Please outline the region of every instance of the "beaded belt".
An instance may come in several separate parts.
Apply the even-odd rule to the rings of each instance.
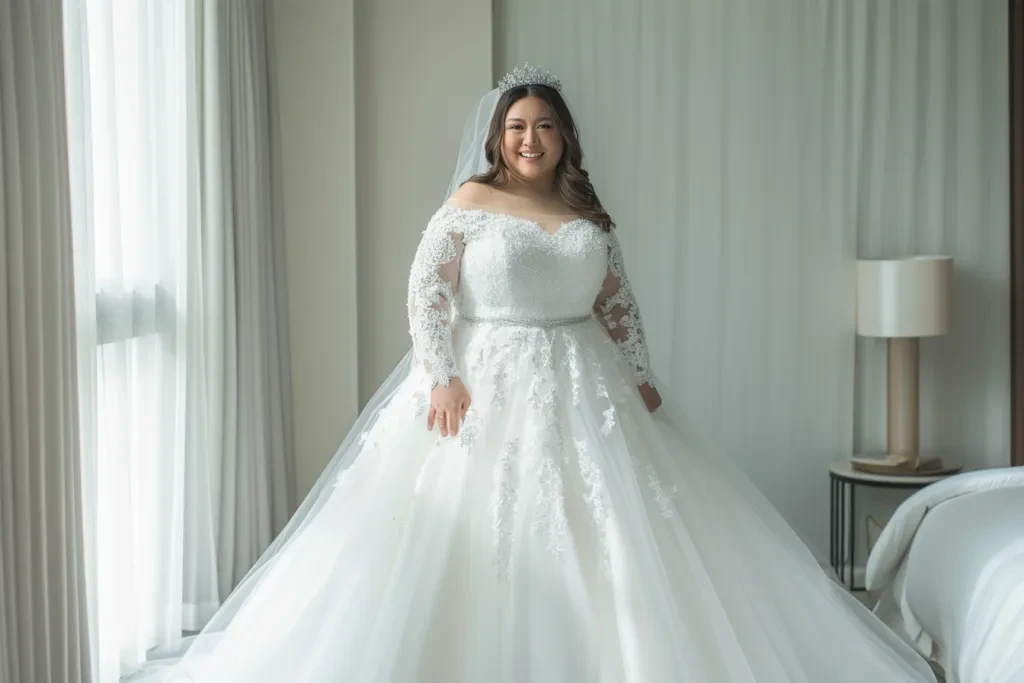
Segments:
[[[587,315],[556,319],[499,318],[478,317],[462,315],[459,319],[471,324],[475,324],[479,323],[506,326],[512,326],[546,328],[553,328],[583,323],[592,320],[594,316],[591,314]]]

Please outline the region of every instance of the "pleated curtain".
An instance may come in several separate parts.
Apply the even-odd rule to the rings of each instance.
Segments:
[[[0,683],[86,683],[92,680],[87,628],[79,447],[75,323],[70,197],[63,72],[62,9],[61,0],[0,0]]]

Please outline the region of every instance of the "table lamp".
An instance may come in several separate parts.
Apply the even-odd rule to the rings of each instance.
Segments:
[[[922,458],[919,449],[919,338],[944,334],[949,330],[952,258],[947,256],[917,256],[890,260],[858,260],[857,268],[856,332],[859,336],[887,338],[887,419],[886,452],[878,456],[854,457],[850,462],[855,469],[882,474],[933,474],[945,470],[940,457]]]

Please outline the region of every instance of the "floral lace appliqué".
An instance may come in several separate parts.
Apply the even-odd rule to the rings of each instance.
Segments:
[[[674,516],[673,502],[678,492],[678,486],[674,485],[666,491],[654,467],[648,464],[647,467],[647,483],[654,496],[655,501],[663,517],[667,519]]]
[[[560,439],[545,446],[543,455],[539,458],[538,467],[539,490],[537,502],[538,512],[531,527],[532,534],[546,534],[548,551],[556,558],[561,557],[565,549],[565,542],[568,535],[568,523],[565,507],[565,493],[561,459]]]
[[[458,434],[459,442],[463,452],[469,455],[472,451],[476,444],[476,440],[480,429],[480,419],[476,408],[470,407],[467,411],[462,425]]]
[[[638,384],[653,384],[653,377],[650,366],[649,354],[641,314],[629,280],[626,274],[620,244],[614,231],[609,231],[608,235],[608,274],[595,305],[595,309],[610,335],[619,347],[623,355],[634,368]]]
[[[518,484],[516,475],[519,440],[513,439],[505,443],[494,470],[493,479],[494,486],[490,506],[495,549],[495,564],[500,577],[505,577],[511,574],[513,567],[511,548],[515,524]]]
[[[586,488],[584,500],[591,514],[594,528],[599,546],[601,550],[603,570],[606,577],[610,575],[610,552],[608,542],[608,527],[611,514],[609,507],[607,490],[603,474],[588,452],[588,445],[585,439],[574,439],[573,442],[581,478]]]
[[[606,436],[610,436],[612,433],[616,424],[616,410],[614,406],[609,406],[603,413],[604,421],[600,430],[602,435]]]
[[[528,392],[528,398],[531,408],[530,423],[535,426],[535,438],[538,445],[530,468],[538,479],[537,514],[530,528],[533,534],[547,534],[547,549],[556,557],[562,556],[568,532],[568,523],[565,507],[565,489],[563,473],[564,462],[563,443],[556,391],[555,367],[552,347],[553,339],[548,335],[544,335],[541,347],[536,350],[534,373]]]
[[[443,206],[432,218],[423,232],[409,274],[407,300],[409,331],[413,344],[415,359],[431,378],[433,386],[447,386],[452,378],[459,375],[452,344],[451,321],[458,307],[460,261],[467,241],[484,226],[478,221],[470,220]]]

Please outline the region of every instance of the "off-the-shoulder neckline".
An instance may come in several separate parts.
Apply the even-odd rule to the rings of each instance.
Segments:
[[[554,231],[549,231],[536,219],[503,211],[483,208],[466,208],[447,202],[443,206],[458,212],[512,219],[517,220],[530,225],[549,237],[554,237],[560,233],[566,228],[577,223],[593,223],[590,220],[579,216],[573,217],[568,220],[559,221],[559,227]],[[550,217],[555,218],[559,217],[557,214]],[[568,217],[569,213],[564,216]]]

